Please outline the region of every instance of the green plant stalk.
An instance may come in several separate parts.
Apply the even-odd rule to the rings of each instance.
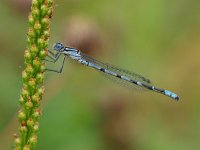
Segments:
[[[22,73],[22,78],[23,82],[22,89],[20,95],[19,101],[21,106],[18,115],[18,119],[20,124],[19,129],[19,135],[14,134],[15,141],[14,139],[14,150],[32,150],[35,146],[37,142],[37,135],[39,128],[39,119],[41,115],[40,102],[42,99],[44,92],[44,88],[43,83],[44,79],[45,65],[44,60],[48,53],[47,47],[50,35],[50,19],[52,18],[53,8],[53,0],[32,0],[31,12],[28,17],[29,27],[27,35],[27,47],[25,51],[24,58],[24,69]]]

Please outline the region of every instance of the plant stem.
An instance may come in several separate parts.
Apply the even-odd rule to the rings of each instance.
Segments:
[[[27,47],[25,51],[24,58],[24,69],[22,73],[22,80],[23,84],[19,99],[20,105],[20,109],[18,113],[18,119],[20,124],[19,129],[19,135],[14,134],[15,139],[14,142],[14,146],[15,150],[32,150],[35,146],[37,142],[37,135],[39,128],[39,119],[41,115],[40,102],[42,99],[44,92],[44,88],[43,83],[44,79],[45,65],[44,60],[48,53],[47,48],[50,35],[50,28],[49,26],[53,11],[53,0],[32,0],[31,12],[28,18],[29,26],[27,36]]]

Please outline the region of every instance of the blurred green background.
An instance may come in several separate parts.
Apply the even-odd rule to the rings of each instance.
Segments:
[[[55,42],[59,41],[71,46],[77,47],[90,55],[104,61],[139,73],[151,79],[156,86],[168,89],[178,94],[181,98],[179,102],[174,102],[169,98],[156,93],[135,91],[126,89],[106,80],[94,71],[70,60],[66,61],[63,74],[47,72],[45,83],[45,95],[41,106],[43,113],[40,122],[40,131],[36,150],[112,150],[196,150],[200,149],[200,35],[200,0],[194,0],[114,0],[109,1],[105,0],[56,0],[53,18],[51,25],[50,50]],[[28,26],[27,17],[30,10],[30,0],[0,0],[0,43],[1,47],[0,54],[0,146],[1,150],[10,149],[13,143],[13,133],[17,132],[18,125],[17,118],[17,112],[19,108],[18,100],[22,83],[21,78],[24,50],[26,46],[26,34]],[[58,67],[59,63],[54,65],[47,64],[50,68]]]

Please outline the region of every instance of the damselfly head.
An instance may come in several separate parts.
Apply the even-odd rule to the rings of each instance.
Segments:
[[[61,43],[56,43],[53,47],[54,50],[59,51],[63,51],[64,49],[64,45]]]

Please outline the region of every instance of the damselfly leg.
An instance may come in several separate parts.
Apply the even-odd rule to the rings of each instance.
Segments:
[[[52,52],[48,50],[49,54],[47,55],[51,60],[44,59],[47,61],[54,63],[58,62],[57,61],[60,57],[62,53],[59,52],[55,54]],[[53,69],[46,68],[46,69],[44,70],[58,73],[62,73],[63,68],[66,57],[66,56],[65,54],[60,68],[60,69],[57,70]]]
[[[55,54],[49,50],[48,49],[48,53],[47,57],[48,57],[52,60],[47,60],[46,58],[46,62],[47,61],[55,63],[59,58],[62,53],[58,52]]]

